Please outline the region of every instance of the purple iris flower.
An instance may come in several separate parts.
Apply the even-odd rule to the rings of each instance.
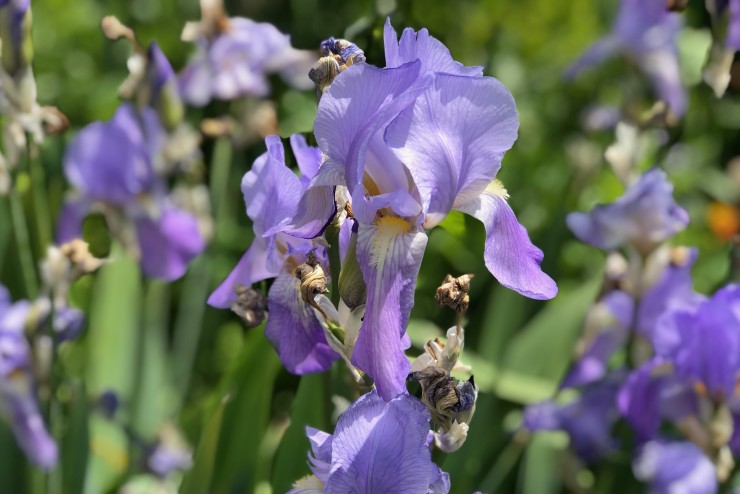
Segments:
[[[449,492],[450,486],[448,475],[432,462],[428,439],[430,415],[426,407],[417,399],[408,395],[402,395],[386,402],[374,390],[358,398],[340,417],[333,435],[308,427],[307,432],[312,451],[309,455],[309,463],[314,476],[299,480],[290,493],[318,492],[331,493],[393,492],[427,494],[440,494]]]
[[[617,400],[620,412],[634,429],[638,441],[642,442],[654,439],[657,435],[663,420],[676,422],[688,416],[696,414],[698,409],[698,400],[693,388],[686,383],[679,377],[674,375],[668,361],[658,357],[644,364],[629,375],[619,392]]]
[[[205,240],[199,231],[197,218],[193,214],[177,207],[167,199],[165,182],[155,174],[155,165],[164,137],[156,112],[149,107],[137,111],[132,104],[122,104],[109,122],[95,122],[82,129],[67,149],[64,161],[65,176],[78,192],[78,197],[67,201],[60,218],[57,235],[60,243],[81,237],[81,228],[84,217],[92,209],[121,212],[133,222],[143,271],[148,276],[169,280],[183,276],[189,262],[205,248]]]
[[[634,308],[634,301],[628,293],[618,290],[614,290],[606,295],[597,305],[592,308],[587,319],[587,329],[592,331],[586,337],[588,341],[584,352],[575,363],[560,385],[564,388],[579,386],[600,380],[607,375],[609,361],[615,352],[626,344],[629,338]]]
[[[485,265],[503,285],[534,299],[550,299],[558,292],[554,281],[541,271],[542,251],[534,246],[505,200],[509,197],[496,177],[504,154],[517,138],[518,119],[512,95],[498,80],[482,76],[481,67],[466,67],[454,61],[446,47],[422,29],[418,34],[407,28],[398,42],[389,21],[385,27],[386,60],[389,67],[382,69],[366,64],[353,65],[342,72],[321,97],[314,132],[325,159],[303,197],[297,215],[280,228],[290,234],[310,238],[318,236],[335,212],[334,187],[346,187],[358,226],[357,257],[367,289],[366,313],[352,358],[354,364],[374,378],[379,394],[387,400],[405,392],[405,379],[411,365],[404,354],[404,333],[413,301],[415,283],[427,241],[426,229],[436,226],[453,209],[470,214],[483,222],[486,232]]]
[[[635,62],[651,81],[654,91],[660,99],[665,101],[676,115],[681,115],[686,111],[687,99],[685,91],[681,84],[676,41],[682,23],[680,15],[667,11],[665,0],[621,0],[620,8],[615,25],[611,33],[593,45],[575,62],[566,71],[566,77],[575,77],[583,71],[621,52]]]
[[[30,64],[32,55],[32,47],[27,43],[25,38],[30,37],[30,16],[27,16],[31,8],[30,0],[0,0],[0,36],[3,42],[2,53],[2,62],[7,72],[12,75],[16,75],[17,71]]]
[[[310,180],[318,168],[319,151],[309,146],[301,135],[293,135],[290,141],[303,176],[300,180],[286,165],[283,145],[278,135],[265,138],[267,152],[260,156],[243,178],[242,185],[247,214],[252,221],[255,239],[232,272],[208,300],[209,305],[220,308],[229,308],[238,299],[234,289],[238,285],[249,286],[258,281],[275,278],[268,294],[268,317],[264,333],[276,349],[283,363],[289,371],[298,374],[325,371],[340,357],[328,345],[322,328],[311,307],[300,297],[300,282],[294,274],[295,268],[306,261],[307,253],[315,251],[320,261],[325,257],[324,249],[319,243],[281,233],[264,235],[267,230],[296,214],[299,200],[306,180]]]
[[[611,430],[618,417],[616,405],[616,397],[622,378],[621,373],[583,388],[581,396],[574,401],[564,405],[551,400],[528,406],[524,412],[524,427],[532,431],[543,430],[562,430],[568,433],[571,447],[575,453],[585,461],[592,462],[599,460],[616,449],[617,443],[611,434]]]
[[[713,10],[719,17],[727,15],[728,19],[727,24],[727,34],[725,40],[725,44],[727,47],[736,51],[740,51],[740,0],[714,0]]]
[[[277,73],[291,86],[305,90],[313,88],[313,84],[308,77],[308,73],[317,56],[312,51],[295,49],[291,45],[289,36],[282,34],[274,25],[267,23],[260,23],[244,18],[224,18],[225,25],[219,33],[212,37],[201,36],[197,41],[199,51],[180,76],[180,87],[185,101],[194,106],[205,106],[212,98],[230,100],[246,96],[265,96],[269,94],[270,88],[267,76],[272,73]]]
[[[683,492],[694,494],[714,494],[719,490],[714,466],[709,458],[695,444],[688,442],[676,442],[654,441],[644,445],[639,454],[633,463],[633,472],[637,478],[650,483],[650,494],[667,494]]]
[[[47,431],[37,404],[32,373],[31,351],[24,332],[25,321],[31,307],[29,302],[23,300],[12,304],[8,292],[4,286],[0,285],[0,413],[12,427],[17,443],[31,461],[46,470],[52,469],[56,464],[58,456],[57,446]]]
[[[719,291],[710,299],[702,301],[694,308],[678,308],[669,311],[659,318],[654,332],[653,343],[657,355],[673,363],[677,375],[691,384],[705,388],[710,398],[717,402],[726,401],[734,395],[736,381],[740,367],[740,292],[737,285],[731,285]]]
[[[652,251],[656,246],[685,228],[689,222],[688,213],[675,202],[672,195],[673,187],[667,180],[665,173],[659,169],[655,168],[644,173],[637,182],[630,186],[624,195],[611,204],[595,206],[589,213],[572,213],[567,216],[567,225],[580,240],[603,250],[611,250],[631,244],[641,252],[646,254]]]

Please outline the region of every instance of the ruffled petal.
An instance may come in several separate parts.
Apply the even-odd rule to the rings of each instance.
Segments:
[[[411,230],[411,226],[404,220],[389,216],[380,219],[377,224],[359,226],[357,248],[358,261],[366,284],[367,298],[365,315],[352,358],[353,363],[373,378],[380,396],[387,401],[406,392],[405,381],[411,365],[405,354],[402,340],[413,303],[413,294],[427,239],[423,232]]]
[[[387,18],[384,28],[384,39],[386,67],[396,67],[415,60],[420,60],[422,65],[422,73],[429,72],[438,72],[466,76],[482,76],[482,67],[477,66],[467,67],[453,60],[452,56],[444,44],[430,35],[427,29],[422,29],[417,32],[410,28],[404,29],[400,41],[390,22],[390,18]]]
[[[401,112],[385,132],[385,141],[399,159],[407,166],[420,193],[426,217],[425,227],[430,228],[443,220],[456,201],[463,203],[468,202],[481,193],[495,177],[500,168],[503,155],[516,141],[519,124],[513,97],[507,88],[496,79],[488,77],[475,78],[437,74],[433,86],[411,106]]]
[[[432,469],[431,454],[426,442],[429,429],[429,414],[425,406],[418,400],[407,395],[400,396],[387,403],[375,392],[370,392],[358,399],[338,420],[332,444],[332,467],[326,487],[326,493],[369,492],[397,492],[427,494],[432,480]]]
[[[310,306],[302,300],[300,292],[300,281],[294,276],[288,273],[282,273],[275,279],[268,293],[268,317],[264,333],[276,350],[282,362],[288,371],[298,375],[326,371],[339,357],[326,342],[323,329]]]
[[[540,269],[540,264],[543,258],[543,252],[532,244],[525,228],[517,221],[516,217],[504,198],[497,194],[490,186],[478,198],[465,204],[456,206],[456,209],[475,217],[483,223],[486,231],[486,241],[484,253],[485,263],[488,269],[502,285],[533,299],[552,299],[557,293],[557,287],[554,281]]]
[[[245,201],[247,214],[253,222],[254,231],[256,235],[261,235],[267,230],[294,216],[297,209],[302,190],[299,178],[285,165],[284,148],[279,136],[273,135],[265,138],[267,152],[258,157],[249,172],[244,175],[241,186]]]

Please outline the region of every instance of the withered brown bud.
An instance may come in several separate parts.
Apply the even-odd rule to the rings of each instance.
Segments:
[[[300,289],[303,300],[311,305],[315,305],[314,296],[318,294],[328,293],[326,276],[316,257],[315,253],[312,250],[307,256],[306,262],[298,266],[295,271],[296,278],[301,281]]]
[[[337,61],[337,56],[333,55],[328,55],[330,56],[321,57],[314,65],[309,72],[308,76],[314,83],[316,87],[316,92],[317,100],[320,100],[324,92],[330,85],[334,79],[340,72],[340,61]]]
[[[256,327],[265,319],[267,303],[267,298],[259,291],[241,284],[234,285],[234,291],[237,295],[237,299],[231,306],[231,310],[241,317],[247,327]]]
[[[688,4],[688,0],[666,0],[666,6],[667,10],[675,12],[680,12],[684,10]]]
[[[62,245],[59,248],[61,253],[72,263],[73,274],[73,278],[77,278],[85,274],[92,273],[102,265],[104,261],[92,255],[89,251],[88,243],[80,239],[75,239]]]
[[[435,301],[438,307],[449,307],[458,312],[465,312],[469,304],[469,297],[468,293],[470,288],[470,281],[474,275],[470,274],[466,274],[454,279],[449,273],[445,278],[442,283],[437,289],[435,295]]]
[[[61,134],[66,131],[69,126],[69,120],[66,115],[61,112],[57,107],[51,106],[41,106],[42,116],[42,121],[44,133],[48,135],[56,135]]]
[[[421,371],[411,372],[406,379],[418,381],[422,387],[422,402],[427,406],[434,421],[445,431],[449,431],[454,422],[461,423],[469,423],[474,411],[478,390],[472,377],[467,381],[458,381],[447,372],[437,367],[430,366]]]

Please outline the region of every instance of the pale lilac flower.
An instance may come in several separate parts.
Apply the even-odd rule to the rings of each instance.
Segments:
[[[562,430],[568,433],[570,440],[570,446],[577,455],[587,462],[597,461],[615,450],[617,446],[616,440],[612,437],[611,430],[618,417],[616,405],[616,397],[623,374],[613,374],[606,379],[585,387],[578,398],[568,404],[560,404],[553,400],[549,400],[529,406],[524,410],[524,427],[530,431],[545,430]]]
[[[567,218],[567,225],[580,240],[603,250],[616,249],[630,244],[643,253],[648,253],[665,240],[683,230],[689,222],[688,213],[675,202],[672,195],[673,187],[667,180],[665,173],[659,169],[655,168],[644,173],[637,182],[630,186],[624,195],[611,204],[595,206],[589,213],[570,213]]]
[[[307,426],[307,434],[312,447],[308,461],[314,476],[298,480],[290,494],[312,492],[337,493],[382,492],[401,492],[411,494],[441,494],[449,492],[450,486],[448,475],[432,462],[428,440],[430,415],[427,409],[419,400],[408,395],[402,395],[386,402],[374,390],[362,396],[339,417],[333,436]]]
[[[138,111],[130,104],[122,104],[109,122],[95,122],[82,129],[67,149],[64,161],[65,175],[78,194],[66,202],[59,221],[57,236],[60,243],[80,237],[83,218],[92,210],[101,210],[105,213],[117,212],[132,222],[142,267],[145,275],[171,281],[183,275],[190,261],[205,248],[205,240],[199,229],[197,216],[175,206],[168,198],[164,180],[155,174],[155,165],[164,137],[156,112],[148,107]]]
[[[20,301],[13,304],[6,288],[0,284],[0,414],[11,425],[17,444],[33,463],[46,470],[52,469],[57,464],[58,454],[57,446],[47,430],[37,404],[35,386],[32,372],[31,349],[24,333],[24,325],[31,306],[28,301]]]
[[[651,81],[654,91],[661,100],[665,101],[676,115],[681,115],[686,111],[687,99],[680,77],[676,39],[682,23],[680,15],[667,11],[665,0],[621,0],[619,12],[613,29],[611,33],[591,46],[566,72],[566,77],[575,77],[583,71],[621,52],[635,62]]]
[[[731,285],[716,293],[711,299],[702,301],[694,308],[678,308],[669,311],[659,318],[654,332],[653,343],[657,355],[672,362],[678,376],[685,379],[689,385],[700,384],[714,401],[721,402],[733,397],[737,377],[740,370],[740,322],[738,306],[740,302],[740,292],[737,285]]]
[[[709,458],[695,445],[689,442],[652,441],[644,446],[633,463],[633,472],[637,478],[650,483],[650,494],[672,494],[680,492],[694,494],[713,494],[717,492],[718,485],[714,466]]]
[[[323,329],[312,308],[301,297],[299,280],[294,273],[295,268],[306,261],[307,253],[315,251],[320,262],[324,260],[324,248],[317,242],[290,236],[284,233],[264,234],[270,228],[295,215],[303,188],[301,181],[286,165],[283,146],[278,135],[265,138],[267,152],[260,156],[243,178],[242,185],[247,214],[252,221],[255,239],[232,272],[208,300],[209,305],[220,308],[230,308],[237,300],[235,289],[238,285],[249,286],[264,279],[275,278],[268,294],[268,317],[264,333],[276,349],[283,363],[289,371],[298,374],[325,371],[339,357],[327,343]],[[309,180],[318,167],[319,152],[308,146],[301,135],[291,137],[291,144],[304,177]],[[327,273],[326,263],[322,263]]]
[[[288,84],[299,89],[311,89],[313,84],[308,77],[308,73],[317,56],[309,50],[298,50],[292,47],[288,36],[280,32],[274,25],[267,23],[259,23],[249,19],[237,17],[231,18],[224,18],[220,31],[210,36],[201,35],[197,38],[198,52],[180,76],[180,85],[184,100],[193,106],[203,106],[213,99],[231,100],[245,96],[267,96],[270,91],[268,75],[277,72]]]
[[[446,47],[423,30],[417,33],[407,28],[398,42],[389,21],[385,26],[386,70],[366,64],[351,65],[338,76],[321,97],[314,132],[325,159],[303,197],[297,215],[280,227],[282,231],[307,238],[317,237],[335,212],[334,187],[347,188],[358,229],[357,257],[367,289],[366,313],[352,359],[355,364],[374,379],[380,395],[387,400],[404,392],[409,363],[404,353],[404,333],[413,301],[415,283],[427,241],[425,230],[438,225],[453,208],[481,219],[486,230],[485,265],[503,285],[534,299],[550,299],[558,292],[555,283],[539,269],[544,254],[534,246],[507,203],[508,194],[495,178],[505,152],[512,146],[517,137],[518,119],[512,95],[498,80],[482,76],[480,67],[465,67],[454,61]]]

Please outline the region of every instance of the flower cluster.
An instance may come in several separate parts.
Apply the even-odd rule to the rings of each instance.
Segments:
[[[740,286],[729,284],[709,298],[692,290],[691,268],[697,256],[696,249],[666,245],[666,241],[688,225],[688,215],[672,198],[672,188],[663,171],[653,169],[645,172],[615,203],[597,206],[588,213],[573,213],[567,217],[569,227],[580,240],[609,252],[603,293],[588,314],[585,334],[579,345],[579,356],[562,383],[562,387],[580,390],[580,396],[575,401],[563,404],[553,400],[527,408],[524,425],[530,430],[561,429],[569,434],[573,451],[585,461],[595,461],[616,451],[617,443],[610,430],[621,415],[631,426],[640,449],[633,466],[635,476],[652,484],[652,492],[673,492],[674,485],[691,486],[687,492],[716,492],[718,482],[726,479],[732,468],[737,402],[735,385],[740,369],[737,348],[740,341]],[[678,434],[665,432],[662,424],[672,424]]]
[[[454,209],[480,219],[486,231],[485,265],[501,284],[535,300],[552,298],[558,292],[555,283],[539,269],[544,254],[535,246],[507,203],[508,193],[496,176],[504,155],[517,138],[518,118],[512,95],[497,79],[483,76],[481,67],[466,67],[453,60],[447,48],[425,31],[405,30],[399,38],[388,20],[384,31],[386,68],[369,65],[361,49],[349,41],[332,38],[322,43],[322,57],[311,71],[319,102],[314,131],[319,148],[310,147],[301,135],[289,139],[301,176],[288,169],[282,143],[276,135],[264,140],[268,151],[257,159],[241,183],[247,211],[256,237],[234,270],[208,300],[212,306],[234,310],[253,326],[264,313],[264,300],[249,287],[260,280],[275,278],[267,295],[265,333],[288,370],[298,374],[325,371],[340,357],[359,383],[374,383],[374,389],[354,403],[341,417],[334,436],[310,429],[313,477],[297,482],[295,493],[311,488],[343,493],[348,482],[366,481],[362,490],[384,490],[383,486],[408,484],[407,492],[448,492],[449,482],[430,461],[429,437],[444,451],[458,450],[466,438],[478,391],[473,380],[459,381],[450,374],[457,364],[464,340],[461,318],[468,305],[470,276],[445,280],[436,299],[458,312],[458,324],[448,332],[447,344],[431,340],[413,367],[405,353],[410,345],[406,329],[413,304],[416,280],[427,243],[426,231],[438,225]],[[422,401],[408,396],[406,378],[421,383]],[[434,434],[429,430],[430,417],[440,429]],[[369,444],[358,450],[352,444]],[[382,456],[383,464],[370,460]]]

